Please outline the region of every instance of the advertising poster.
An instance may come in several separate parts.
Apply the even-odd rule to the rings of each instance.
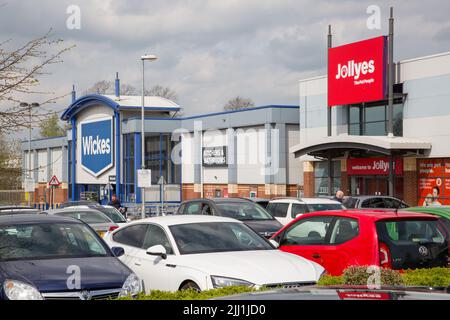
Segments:
[[[423,206],[427,206],[450,205],[450,159],[418,159],[418,189],[419,201],[418,205]]]

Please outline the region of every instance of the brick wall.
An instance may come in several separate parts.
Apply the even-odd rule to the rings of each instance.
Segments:
[[[303,185],[304,193],[304,197],[314,197],[315,193],[315,182],[314,167],[312,162],[306,161],[303,163],[304,181],[304,187]]]

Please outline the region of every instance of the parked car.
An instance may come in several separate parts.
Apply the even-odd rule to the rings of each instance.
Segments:
[[[418,212],[430,214],[438,216],[443,223],[444,224],[445,224],[450,231],[450,206],[435,206],[429,207],[418,206],[414,207],[410,207],[405,209],[405,211]]]
[[[42,213],[50,215],[54,215],[61,216],[70,217],[81,220],[91,226],[102,238],[106,232],[111,231],[119,227],[119,225],[113,222],[108,216],[101,212],[96,209],[89,208],[71,207],[66,207],[68,208],[48,210]]]
[[[270,200],[271,199],[261,198],[246,198],[258,204],[264,208],[266,208]]]
[[[404,210],[406,211],[419,212],[429,214],[437,216],[447,236],[447,240],[449,243],[449,249],[450,247],[450,206],[442,206],[424,207],[419,206],[415,207],[410,207]]]
[[[89,204],[91,205],[76,205],[64,207],[63,209],[72,208],[72,209],[76,208],[81,209],[92,209],[97,210],[103,213],[104,214],[111,220],[119,226],[127,223],[128,222],[126,219],[115,207],[107,205]]]
[[[98,205],[99,205],[98,203],[93,201],[87,200],[80,200],[76,201],[68,201],[64,203],[62,203],[59,207],[60,209],[64,208],[83,205],[87,206]]]
[[[154,289],[169,291],[188,289],[205,290],[227,286],[253,286],[258,287],[264,285],[271,287],[284,286],[298,286],[314,284],[318,281],[324,270],[320,265],[306,259],[279,251],[267,240],[261,237],[257,233],[240,221],[226,217],[177,215],[148,218],[133,222],[110,233],[105,239],[110,247],[119,246],[125,248],[125,253],[120,259],[132,269],[143,281],[147,292]]]
[[[403,201],[399,199],[393,197],[385,196],[346,196],[343,200],[343,205],[348,209],[363,209],[367,208],[374,209],[401,209],[409,207],[409,205]]]
[[[204,198],[185,201],[181,204],[177,211],[176,215],[210,215],[228,217],[242,221],[257,232],[264,237],[269,238],[279,230],[282,226],[273,216],[262,207],[247,199],[243,198],[216,198],[208,199]]]
[[[445,236],[439,227],[438,217],[432,215],[402,211],[370,210],[343,210],[339,211],[328,211],[305,214],[294,220],[272,237],[279,245],[282,251],[293,253],[314,261],[320,264],[332,275],[341,275],[346,268],[352,265],[375,265],[395,269],[408,269],[447,266],[448,252],[448,244]]]
[[[319,211],[333,210],[346,209],[340,202],[325,198],[278,198],[270,201],[266,209],[281,223],[285,225],[300,215],[305,213]]]
[[[11,205],[3,205],[5,206],[0,206],[0,215],[20,214],[38,214],[39,210],[36,209],[29,206]]]
[[[123,248],[109,248],[95,232],[86,224],[74,218],[44,215],[11,215],[0,217],[0,300],[53,300],[58,299],[83,300],[116,298],[120,296],[137,295],[141,290],[141,282],[133,272],[116,257],[124,253]],[[72,274],[75,281],[69,281]]]
[[[443,290],[435,290],[431,291],[427,288],[400,287],[398,286],[393,287],[385,286],[378,288],[372,288],[357,286],[347,286],[333,286],[319,287],[313,286],[298,288],[283,288],[258,292],[252,292],[216,298],[215,300],[284,300],[282,301],[291,300],[450,300],[450,292]]]

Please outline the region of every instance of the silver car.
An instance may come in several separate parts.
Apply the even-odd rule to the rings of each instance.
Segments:
[[[95,209],[91,208],[68,207],[68,208],[48,210],[44,212],[44,214],[70,217],[75,218],[84,222],[90,226],[102,237],[103,237],[106,232],[114,230],[120,226],[111,220],[107,215]]]

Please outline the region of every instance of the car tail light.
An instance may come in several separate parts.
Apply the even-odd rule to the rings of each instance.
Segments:
[[[391,268],[392,266],[391,254],[389,249],[387,245],[385,243],[381,242],[380,242],[379,246],[380,266],[384,268]]]
[[[109,232],[111,232],[119,228],[118,226],[112,226],[109,228]]]

